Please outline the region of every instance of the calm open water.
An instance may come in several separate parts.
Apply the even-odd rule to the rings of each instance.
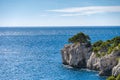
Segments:
[[[91,41],[94,42],[101,39],[103,40],[110,39],[116,36],[120,36],[120,29],[119,27],[99,28],[73,28],[75,27],[69,28],[62,27],[60,28],[0,28],[0,80],[105,80],[105,77],[100,77],[97,72],[88,70],[78,70],[70,68],[67,68],[62,65],[61,55],[60,52],[61,48],[63,48],[64,44],[65,44],[69,43],[67,42],[68,38],[79,32],[83,32],[87,34],[91,37]]]

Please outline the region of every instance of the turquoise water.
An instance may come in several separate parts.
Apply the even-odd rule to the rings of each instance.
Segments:
[[[62,27],[63,28],[0,28],[0,80],[105,80],[105,77],[100,77],[97,72],[88,70],[81,70],[70,68],[65,67],[62,65],[60,51],[62,47],[63,49],[64,44],[65,44],[69,43],[67,42],[68,38],[79,32],[83,32],[87,34],[91,37],[91,41],[94,42],[101,39],[103,40],[110,39],[116,36],[120,35],[120,29],[119,27],[105,28],[73,28],[75,27],[70,28],[66,28]]]

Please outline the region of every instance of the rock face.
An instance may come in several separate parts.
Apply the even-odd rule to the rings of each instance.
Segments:
[[[64,47],[61,51],[63,64],[73,66],[71,67],[82,68],[87,68],[93,70],[97,70],[99,71],[99,75],[104,76],[108,76],[112,74],[112,75],[117,76],[119,73],[120,75],[120,60],[118,63],[118,58],[120,58],[120,50],[116,50],[112,52],[112,53],[108,55],[108,54],[104,56],[101,57],[97,57],[95,53],[93,52],[92,51],[92,47],[90,46],[88,47],[86,43],[81,43],[83,44],[77,43],[78,44],[73,43],[75,44],[69,44],[64,46]]]
[[[85,68],[86,66],[86,64],[92,52],[91,49],[92,51],[92,47],[90,46],[88,47],[86,43],[80,43],[82,44],[78,43],[74,44],[76,43],[73,44],[65,45],[63,49],[61,50],[62,56],[63,64],[73,66],[71,67],[81,68]]]
[[[120,58],[119,60],[120,57],[120,51],[115,52],[118,53],[116,55],[118,58],[119,59],[118,64],[117,65],[113,67],[112,71],[112,75],[116,76],[120,74]]]
[[[93,52],[91,56],[90,57],[90,58],[87,63],[87,65],[88,69],[95,70],[99,70],[99,72],[100,70],[99,75],[103,76],[107,76],[111,75],[112,71],[112,69],[116,64],[117,66],[117,62],[116,57],[113,57],[113,55],[107,55],[103,57],[99,58],[101,57],[96,57],[95,53]]]
[[[104,76],[108,76],[112,74],[112,70],[114,66],[116,66],[118,62],[117,58],[119,57],[120,53],[119,51],[113,51],[110,55],[106,55],[102,57],[96,57],[96,54],[93,52],[91,56],[90,57],[90,58],[87,63],[87,65],[88,69],[97,70],[99,70],[99,75]]]
[[[112,72],[112,68],[117,65],[117,62],[116,57],[111,56],[113,55],[107,55],[109,56],[105,56],[100,59],[100,70],[99,75],[104,76],[110,76]]]
[[[96,55],[93,51],[92,54],[88,60],[87,64],[87,68],[93,70],[99,70],[100,68],[100,58],[96,57]]]
[[[116,76],[120,74],[120,60],[119,62],[112,70],[112,75]]]
[[[113,73],[112,72],[113,67],[117,65],[118,63],[117,57],[118,59],[120,56],[120,51],[114,51],[109,55],[107,55],[101,58],[100,61],[100,70],[99,74],[102,76],[109,76]]]

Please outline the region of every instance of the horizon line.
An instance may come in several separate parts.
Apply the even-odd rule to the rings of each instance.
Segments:
[[[67,27],[65,28],[69,27],[67,28],[72,27],[79,27],[77,28],[82,27],[82,28],[85,27],[87,28],[88,27],[98,28],[103,27],[101,28],[106,27],[104,28],[111,27],[120,27],[120,25],[114,26],[110,26],[104,25],[106,26],[101,25],[103,26],[0,26],[0,28],[55,28],[53,27],[58,28]]]

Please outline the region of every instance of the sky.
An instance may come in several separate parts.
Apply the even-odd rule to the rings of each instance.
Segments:
[[[6,27],[27,26],[65,26],[120,26],[120,0],[0,0],[0,27]]]

